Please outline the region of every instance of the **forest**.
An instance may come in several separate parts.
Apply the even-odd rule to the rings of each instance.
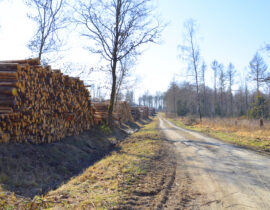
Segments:
[[[199,82],[199,88],[200,108],[202,116],[209,117],[233,117],[246,116],[249,118],[269,118],[270,104],[269,74],[267,71],[267,66],[260,54],[256,53],[254,57],[249,64],[250,68],[246,78],[245,78],[236,85],[236,77],[238,73],[233,64],[230,63],[227,67],[217,62],[216,60],[212,62],[210,70],[213,76],[212,87],[207,86],[205,83],[205,68],[204,64],[200,69]],[[165,94],[164,101],[167,112],[176,113],[180,116],[193,115],[198,115],[196,86],[190,82],[186,82],[178,83],[173,81]]]

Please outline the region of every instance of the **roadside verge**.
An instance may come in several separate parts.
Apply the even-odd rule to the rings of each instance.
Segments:
[[[171,145],[167,142],[162,140],[160,133],[156,128],[158,120],[155,117],[151,122],[116,145],[117,149],[112,152],[86,169],[80,174],[75,176],[55,190],[51,190],[43,196],[35,196],[31,201],[27,201],[12,194],[6,205],[11,208],[42,209],[46,208],[53,209],[153,209],[157,207],[161,207],[166,202],[168,195],[168,191],[174,181],[175,171],[175,163],[173,162]]]

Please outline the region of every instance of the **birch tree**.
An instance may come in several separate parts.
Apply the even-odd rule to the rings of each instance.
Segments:
[[[205,75],[207,68],[207,66],[205,62],[203,62],[201,66],[201,78],[203,93],[203,111],[205,115],[206,113],[206,86],[205,79]]]
[[[233,115],[233,100],[232,87],[234,83],[234,77],[236,73],[236,71],[234,65],[231,63],[230,62],[228,68],[227,72],[227,76],[229,85],[230,103],[230,114],[232,118]]]
[[[216,116],[216,112],[217,98],[217,87],[216,83],[218,74],[218,67],[219,65],[217,61],[215,60],[214,60],[211,65],[212,71],[213,69],[214,77],[214,82],[213,80],[214,84],[214,116]]]
[[[257,95],[260,95],[260,88],[265,81],[266,77],[267,66],[264,61],[263,59],[258,52],[254,55],[254,56],[252,60],[250,61],[249,65],[250,71],[249,73],[251,80],[255,81],[256,85]]]

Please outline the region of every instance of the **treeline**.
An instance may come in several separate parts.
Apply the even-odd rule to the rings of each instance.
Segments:
[[[165,97],[164,93],[158,92],[155,93],[157,94],[152,95],[148,92],[145,92],[143,95],[138,98],[139,106],[148,106],[150,108],[154,108],[159,111],[163,110],[164,108],[164,97]]]
[[[180,116],[193,115],[199,115],[199,110],[202,117],[233,117],[246,116],[250,118],[270,118],[270,93],[269,72],[266,64],[261,56],[257,52],[249,64],[249,71],[246,77],[240,82],[236,83],[236,78],[240,72],[235,69],[234,65],[230,63],[227,67],[215,60],[211,64],[211,69],[209,69],[213,76],[212,82],[212,87],[206,86],[206,81],[205,74],[207,70],[207,66],[203,63],[198,70],[198,90],[195,82],[183,82],[178,84],[177,82],[171,82],[169,89],[166,92],[164,97],[165,111],[172,113],[175,113]]]

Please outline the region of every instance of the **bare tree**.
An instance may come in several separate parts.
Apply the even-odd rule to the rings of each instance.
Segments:
[[[181,48],[182,52],[183,53],[181,57],[188,62],[189,67],[192,71],[196,86],[197,98],[197,109],[199,114],[200,120],[201,121],[202,119],[199,89],[199,72],[200,54],[200,50],[196,40],[196,33],[195,35],[196,29],[196,25],[194,21],[195,20],[190,19],[184,23],[185,33],[184,40],[184,44],[179,46]]]
[[[234,77],[236,73],[236,71],[234,65],[231,63],[229,63],[228,70],[227,69],[227,74],[229,85],[230,102],[230,114],[232,118],[233,115],[233,99],[232,88],[234,81]]]
[[[128,104],[132,106],[135,104],[134,101],[134,91],[132,90],[127,90],[127,91],[125,95],[125,99]]]
[[[142,104],[140,105],[146,106],[146,102],[147,98],[146,94],[144,93],[141,98],[142,98]]]
[[[216,111],[217,97],[217,89],[216,80],[217,82],[218,68],[219,64],[218,63],[216,60],[214,60],[211,65],[212,71],[213,69],[214,77],[214,116],[216,115]]]
[[[226,76],[224,72],[224,66],[223,64],[219,64],[219,84],[220,96],[219,113],[221,115],[225,115],[225,108],[227,108],[226,104],[226,100],[224,100],[225,98],[224,94],[225,88]]]
[[[201,66],[201,77],[203,92],[203,111],[205,115],[206,112],[206,88],[205,79],[205,75],[207,68],[207,66],[205,62],[203,61],[202,65]]]
[[[117,95],[118,96],[121,90],[124,85],[128,86],[129,85],[125,83],[130,83],[130,81],[127,81],[128,77],[130,76],[130,72],[132,68],[135,64],[135,60],[127,56],[121,60],[120,63],[119,67],[117,69],[116,73],[117,77],[116,86],[116,99],[118,98]],[[115,99],[115,104],[117,104],[117,99],[116,101]]]
[[[249,65],[250,69],[250,73],[249,74],[251,79],[256,82],[257,95],[261,94],[260,93],[260,88],[263,82],[265,82],[266,76],[267,66],[265,63],[263,59],[257,51],[253,58],[250,62]]]
[[[68,19],[64,12],[65,0],[26,0],[26,4],[31,7],[35,9],[35,15],[29,14],[28,13],[28,17],[33,20],[37,24],[37,28],[35,34],[32,39],[28,44],[28,47],[37,57],[45,62],[44,55],[50,53],[54,52],[58,52],[63,45],[63,42],[59,35],[59,31],[67,27]]]
[[[97,53],[109,63],[112,81],[110,100],[110,104],[108,112],[108,123],[111,128],[113,125],[113,106],[115,101],[117,77],[116,73],[118,62],[127,56],[135,56],[141,53],[141,46],[150,42],[155,43],[160,36],[161,32],[164,27],[160,23],[153,15],[153,11],[149,5],[150,0],[94,0],[90,1],[80,1],[76,10],[76,22],[83,28],[82,36],[89,38],[92,41],[94,41],[95,45],[88,48],[93,53]]]

